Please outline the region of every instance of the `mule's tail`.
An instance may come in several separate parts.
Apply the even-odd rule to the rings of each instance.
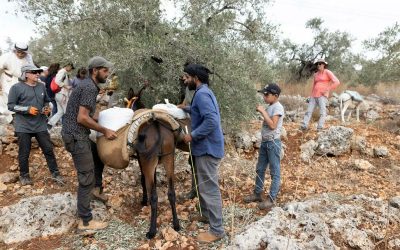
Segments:
[[[159,150],[161,147],[162,140],[160,130],[160,126],[158,122],[156,121],[152,121],[149,125],[145,124],[141,126],[140,132],[138,135],[138,142],[135,147],[138,154],[144,156],[147,160],[155,156],[159,153]],[[151,126],[155,126],[156,130],[155,136],[157,137],[155,142],[152,147],[148,149],[146,148],[146,144],[152,141],[152,139],[149,139],[149,136],[147,132],[148,130]]]

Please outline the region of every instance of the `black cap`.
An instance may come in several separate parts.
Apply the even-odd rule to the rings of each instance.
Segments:
[[[202,83],[208,83],[209,79],[209,75],[211,72],[208,68],[202,65],[198,64],[189,64],[185,66],[184,71],[186,73],[192,76],[197,76]]]
[[[281,91],[280,87],[277,84],[273,83],[269,83],[271,84],[267,84],[263,89],[256,91],[264,94],[270,93],[276,95],[280,95]]]

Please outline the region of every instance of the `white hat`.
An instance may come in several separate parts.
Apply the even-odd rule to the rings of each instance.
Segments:
[[[16,50],[25,51],[29,50],[28,49],[28,45],[26,43],[22,42],[16,42],[14,47],[15,47]]]
[[[316,60],[314,64],[322,63],[326,65],[328,65],[328,63],[325,59],[321,58],[320,58]]]
[[[40,69],[42,69],[44,71],[48,70],[48,67],[46,66],[41,66]]]

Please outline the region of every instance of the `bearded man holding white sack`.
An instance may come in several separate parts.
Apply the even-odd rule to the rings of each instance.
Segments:
[[[0,116],[5,116],[6,121],[9,123],[12,121],[12,116],[13,112],[10,112],[7,107],[8,97],[9,91],[11,87],[19,81],[18,79],[21,75],[21,70],[22,66],[27,65],[33,65],[33,60],[31,55],[28,51],[28,45],[25,43],[15,43],[13,51],[0,55]]]

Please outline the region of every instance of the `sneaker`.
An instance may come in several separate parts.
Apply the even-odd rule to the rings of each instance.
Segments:
[[[96,187],[92,190],[92,194],[93,198],[102,202],[105,203],[108,201],[108,197],[104,194],[103,193],[101,188],[100,187]]]
[[[84,225],[83,221],[81,219],[78,224],[78,230],[98,230],[106,228],[108,225],[108,223],[107,222],[103,222],[94,220],[90,220],[87,224],[88,225]]]
[[[258,208],[261,210],[265,210],[270,209],[275,206],[275,203],[270,199],[272,198],[268,198],[266,201],[262,202],[261,201],[258,205]]]
[[[33,183],[30,177],[31,176],[20,176],[19,179],[21,183],[22,186],[28,185],[32,185]]]
[[[199,233],[197,237],[197,241],[201,243],[211,243],[219,240],[223,238],[222,236],[217,236],[209,232],[201,232],[203,233]]]
[[[250,195],[249,195],[245,197],[244,197],[243,201],[246,203],[257,202],[261,202],[262,200],[261,194],[254,193]]]

